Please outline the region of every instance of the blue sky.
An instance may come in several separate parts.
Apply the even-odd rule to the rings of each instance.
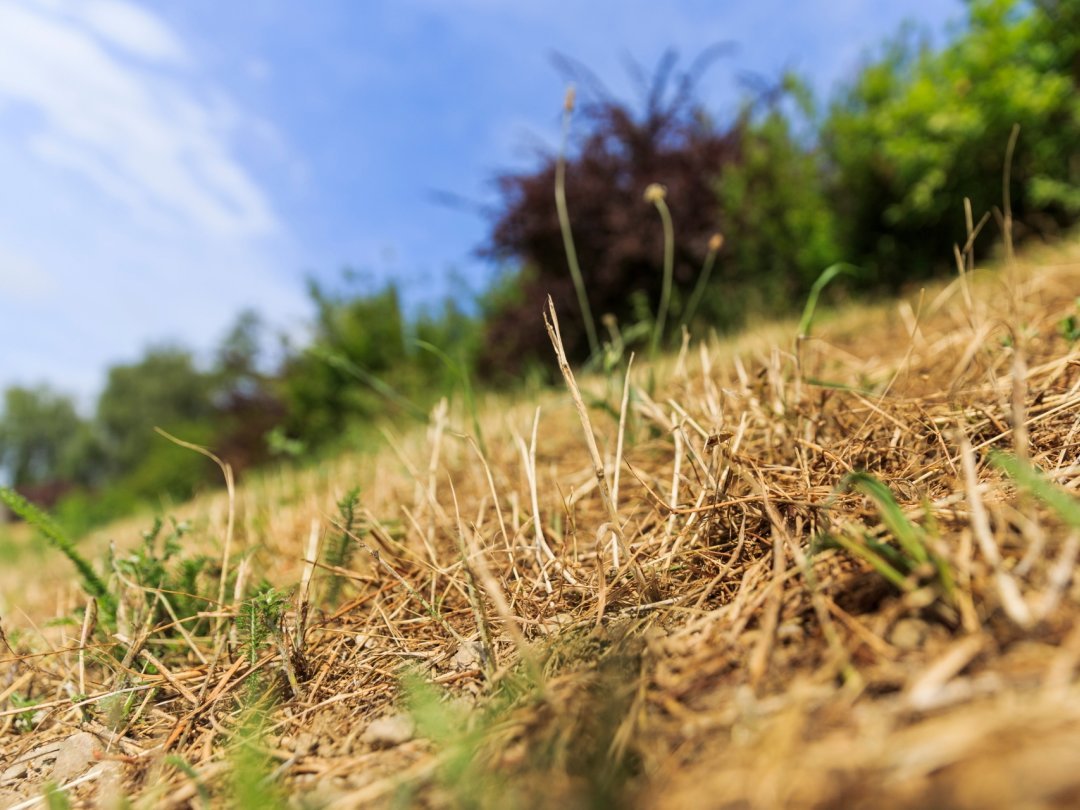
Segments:
[[[704,2],[484,0],[319,0],[302,4],[277,0],[153,2],[118,0],[0,0],[0,386],[47,382],[86,401],[101,387],[107,365],[136,359],[147,344],[174,340],[205,354],[244,307],[255,307],[280,329],[300,335],[306,315],[305,276],[333,280],[346,265],[380,280],[394,278],[413,307],[484,284],[494,271],[473,256],[487,225],[479,216],[434,203],[433,191],[448,191],[479,201],[491,199],[490,178],[498,170],[531,166],[537,145],[555,145],[565,84],[549,58],[556,51],[584,62],[617,95],[634,98],[626,57],[651,69],[666,48],[675,47],[687,61],[711,44],[731,40],[738,48],[708,73],[700,94],[719,115],[735,111],[740,97],[739,76],[749,71],[773,78],[789,66],[808,76],[822,95],[855,69],[864,54],[909,18],[939,34],[964,13],[960,0]]]

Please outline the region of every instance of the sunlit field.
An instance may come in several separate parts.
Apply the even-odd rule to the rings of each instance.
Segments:
[[[399,280],[373,281],[361,271],[306,276],[306,322],[277,330],[252,303],[216,343],[148,342],[139,356],[109,364],[94,395],[67,393],[60,379],[6,385],[0,410],[0,807],[273,808],[1048,808],[1080,805],[1080,581],[1075,577],[1080,546],[1080,119],[1075,4],[974,0],[941,41],[903,29],[865,59],[827,100],[795,70],[752,82],[732,111],[709,107],[703,87],[728,46],[708,47],[691,61],[665,51],[652,72],[631,65],[638,101],[612,95],[582,62],[556,57],[567,78],[555,142],[528,167],[494,173],[485,236],[473,256],[499,269],[485,282],[420,306]],[[162,17],[120,1],[83,12],[28,7],[0,12],[0,28],[72,35],[53,58],[69,66],[88,56],[73,31],[132,48],[165,53],[178,76],[191,66]],[[164,293],[153,305],[164,321],[191,308]],[[8,272],[0,243],[0,281],[25,296],[33,284]],[[0,80],[0,112],[25,86]],[[468,208],[465,196],[444,192],[442,203]]]

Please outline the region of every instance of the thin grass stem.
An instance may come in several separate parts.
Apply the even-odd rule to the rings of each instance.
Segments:
[[[576,251],[569,217],[565,191],[566,157],[570,125],[574,104],[574,89],[572,85],[567,92],[564,106],[561,144],[556,165],[555,188],[555,198],[558,217],[568,263],[585,327],[591,356],[598,356],[600,352],[600,345]]]

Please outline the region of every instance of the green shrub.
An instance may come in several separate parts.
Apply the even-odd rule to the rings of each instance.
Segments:
[[[1022,127],[1009,189],[1018,234],[1057,234],[1080,218],[1080,91],[1080,35],[1080,6],[1073,0],[1048,0],[1029,4],[1011,0],[970,0],[966,27],[944,48],[934,51],[908,27],[888,44],[882,56],[865,67],[833,107],[824,126],[823,139],[833,171],[832,201],[839,215],[847,260],[877,269],[881,281],[893,285],[952,266],[952,246],[965,240],[963,197],[971,198],[975,218],[1003,203],[1003,161],[1013,125]]]

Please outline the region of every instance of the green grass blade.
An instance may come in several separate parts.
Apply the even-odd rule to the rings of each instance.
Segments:
[[[703,298],[708,285],[718,252],[723,243],[723,237],[715,234],[711,241],[707,255],[695,286],[680,322],[680,328],[690,326]]]
[[[804,381],[806,384],[818,387],[856,393],[866,396],[874,396],[876,392],[863,387],[854,386],[842,383],[824,380],[812,377],[807,377]]]
[[[383,380],[366,369],[360,366],[341,354],[314,346],[307,349],[309,353],[330,365],[356,378],[387,399],[396,403],[412,416],[421,421],[427,421],[428,416],[426,412]]]
[[[1028,464],[1007,453],[993,451],[990,456],[991,461],[1002,470],[1021,487],[1031,492],[1059,515],[1061,519],[1075,529],[1080,529],[1080,500],[1072,496],[1066,491],[1047,479],[1044,473],[1038,468]]]
[[[901,591],[910,590],[911,586],[909,579],[881,556],[873,551],[867,544],[859,542],[842,534],[830,534],[823,537],[823,542],[835,544],[854,556],[865,561],[881,576]]]
[[[887,486],[872,475],[862,472],[855,472],[844,477],[843,487],[858,491],[869,497],[875,502],[884,524],[906,553],[918,564],[929,562],[930,558],[922,531],[907,518],[895,500],[891,491]]]
[[[466,406],[469,411],[478,445],[486,457],[487,453],[482,430],[480,425],[478,408],[470,376],[463,360],[455,360],[439,347],[427,341],[416,339],[415,343],[418,347],[432,354],[441,360],[449,371],[458,378],[461,383]]]
[[[841,262],[831,265],[822,272],[812,285],[798,328],[799,337],[805,338],[809,335],[818,301],[821,293],[827,285],[840,275],[847,275],[856,276],[860,273],[860,269],[853,265]]]

